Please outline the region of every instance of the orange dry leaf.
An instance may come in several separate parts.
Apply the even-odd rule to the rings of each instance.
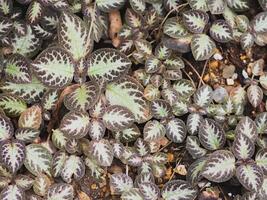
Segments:
[[[119,37],[118,34],[122,26],[122,23],[120,13],[118,10],[114,10],[116,11],[111,11],[109,14],[110,27],[109,28],[109,35],[112,40],[112,43],[114,47],[118,47],[120,45],[120,41],[121,42]]]

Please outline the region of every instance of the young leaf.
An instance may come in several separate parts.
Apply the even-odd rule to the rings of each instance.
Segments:
[[[109,48],[104,48],[93,52],[90,56],[87,61],[88,65],[88,74],[91,79],[94,80],[98,81],[102,79],[106,82],[110,82],[115,80],[124,75],[128,70],[131,66],[131,62],[126,55],[125,55],[117,50]]]
[[[205,12],[209,10],[208,8],[207,1],[205,0],[188,0],[188,2],[191,8],[195,10],[200,10]]]
[[[186,28],[178,17],[171,17],[173,18],[168,18],[164,24],[163,29],[164,34],[165,34],[171,37],[172,38],[180,38],[189,34],[189,33]]]
[[[152,53],[152,45],[147,40],[141,39],[139,39],[134,42],[134,43],[137,51],[143,55],[146,56],[150,56]]]
[[[193,162],[189,167],[187,172],[186,179],[192,186],[196,186],[198,183],[202,178],[201,174],[205,164],[206,164],[207,159],[204,157],[202,158],[200,158]]]
[[[168,88],[167,88],[161,91],[161,95],[163,99],[167,101],[171,106],[178,100],[179,96],[178,92],[174,89],[170,87]]]
[[[28,128],[39,129],[42,122],[42,112],[41,107],[37,105],[34,105],[29,108],[28,108],[23,112],[22,112],[18,121],[18,124],[19,128]]]
[[[186,122],[187,131],[192,135],[196,135],[198,133],[199,129],[200,126],[204,119],[203,119],[202,115],[201,115],[197,113],[190,113],[187,118],[187,124]]]
[[[233,32],[231,26],[224,20],[218,20],[214,21],[210,29],[210,34],[213,39],[219,42],[224,43],[229,42],[232,38]]]
[[[119,139],[123,142],[132,142],[136,140],[141,134],[139,128],[134,124],[133,126],[127,129],[125,129],[121,132],[119,132]]]
[[[159,99],[155,99],[157,100],[152,101],[151,106],[151,112],[154,118],[155,117],[157,119],[162,119],[170,117],[172,113],[171,112],[171,107],[169,103],[167,101]]]
[[[44,9],[45,9],[43,5],[40,2],[36,1],[32,1],[30,5],[29,5],[27,10],[26,15],[25,17],[29,24],[35,24],[39,22],[42,16],[45,11]]]
[[[250,85],[247,90],[248,99],[250,103],[251,103],[254,108],[255,108],[262,102],[263,98],[263,92],[261,88],[259,86],[255,85]]]
[[[116,194],[121,194],[125,192],[131,190],[129,189],[133,188],[133,183],[132,179],[128,175],[121,173],[115,173],[117,174],[112,174],[110,178],[110,187],[112,191]]]
[[[246,136],[242,134],[237,134],[235,137],[235,139],[232,145],[232,151],[236,158],[238,159],[242,159],[244,160],[250,158],[254,155],[255,147],[253,142]]]
[[[187,132],[185,124],[181,119],[177,118],[172,118],[174,119],[169,120],[166,125],[166,135],[172,142],[177,143],[182,143],[186,137],[186,134]]]
[[[233,154],[229,151],[225,150],[219,150],[214,152],[209,156],[202,172],[202,176],[211,181],[219,183],[221,182],[225,182],[231,179],[233,176],[235,172],[235,158]]]
[[[143,137],[145,141],[149,142],[153,141],[157,140],[156,141],[164,137],[166,132],[165,128],[161,123],[156,120],[150,120],[145,124],[143,132]]]
[[[89,128],[89,122],[90,124],[89,118],[90,120],[88,113],[84,112],[77,112],[71,111],[65,115],[61,121],[60,127],[59,128],[67,137],[72,138],[76,138],[76,139],[84,137],[88,132]]]
[[[155,56],[152,55],[148,57],[145,63],[145,69],[147,73],[153,73],[157,72],[160,68],[161,64],[160,60],[155,57]]]
[[[26,196],[25,195],[24,191],[21,188],[16,185],[10,185],[8,186],[1,191],[0,195],[0,199],[3,200],[24,200]]]
[[[26,143],[30,143],[34,141],[36,139],[37,139],[40,133],[40,131],[35,129],[29,128],[20,128],[16,130],[15,134],[15,138]]]
[[[1,0],[0,3],[0,14],[3,15],[8,15],[12,13],[13,9],[13,1],[5,0]]]
[[[65,164],[67,157],[67,153],[64,151],[60,151],[56,152],[53,156],[52,165],[52,171],[53,177],[59,177],[61,174],[63,168]]]
[[[51,171],[52,157],[52,156],[50,152],[44,147],[38,144],[31,144],[27,146],[26,147],[26,156],[24,162],[25,167],[33,174],[37,176],[37,175],[41,173],[45,173],[48,175],[50,175],[51,174],[50,169]]]
[[[126,11],[125,16],[125,20],[126,24],[133,28],[140,28],[142,25],[144,20],[142,16],[135,12],[131,9],[128,8]]]
[[[48,189],[52,183],[52,182],[49,177],[44,174],[39,174],[35,179],[33,185],[33,189],[34,193],[40,196],[45,196],[45,193],[46,195]]]
[[[198,61],[206,60],[210,58],[214,53],[216,48],[216,45],[212,39],[208,36],[204,34],[195,34],[192,38],[191,44],[191,48],[194,58]]]
[[[209,17],[207,13],[199,10],[191,10],[184,12],[182,16],[183,23],[186,27],[187,29],[193,33],[199,34],[202,33],[205,27],[209,20]]]
[[[253,34],[249,33],[250,32],[246,32],[242,34],[240,38],[240,43],[243,50],[244,48],[244,50],[252,47],[254,43],[255,38],[254,38]]]
[[[247,190],[256,192],[259,190],[263,183],[263,179],[264,179],[263,173],[260,167],[253,163],[251,164],[244,164],[237,167],[236,172],[236,176],[239,181]]]
[[[27,106],[25,102],[21,99],[15,96],[8,94],[0,94],[0,108],[2,108],[5,113],[9,116],[18,116],[24,111],[27,109]]]
[[[226,138],[225,133],[222,127],[216,121],[207,118],[207,119],[204,120],[200,126],[199,130],[199,134],[198,134],[200,142],[206,149],[211,150],[215,150],[219,149],[223,147],[226,141]]]
[[[142,157],[143,157],[149,154],[150,153],[150,149],[148,144],[149,143],[140,138],[138,138],[134,144],[134,145],[136,148],[137,154]]]
[[[65,86],[71,82],[73,78],[74,70],[74,64],[71,55],[61,48],[57,47],[52,47],[47,49],[46,49],[42,52],[37,57],[32,64],[33,69],[36,76],[42,83],[50,87],[55,87],[60,88]]]
[[[173,85],[173,87],[178,93],[180,97],[186,99],[192,95],[193,93],[194,95],[195,89],[191,81],[186,79],[180,79],[182,80],[177,80]]]
[[[255,142],[256,138],[257,140],[258,135],[257,133],[257,129],[256,125],[254,121],[248,117],[243,117],[239,122],[237,125],[235,130],[236,134],[243,134],[248,137],[251,141]]]
[[[107,108],[105,113],[103,116],[103,121],[105,126],[110,130],[115,131],[119,131],[130,127],[133,123],[135,119],[133,114],[132,114],[130,110],[125,107],[116,105],[114,105]]]
[[[186,140],[186,149],[188,152],[193,158],[194,159],[203,157],[205,154],[206,156],[207,150],[201,147],[200,148],[200,143],[198,138],[195,136],[188,136]]]
[[[257,113],[255,120],[255,122],[257,129],[258,134],[263,134],[267,133],[267,112],[263,112],[258,114]]]
[[[194,199],[197,195],[197,189],[190,186],[186,181],[180,180],[174,180],[167,182],[164,186],[161,194],[164,200],[178,200],[176,199],[190,200]]]
[[[56,147],[59,149],[64,149],[67,141],[68,139],[64,133],[60,130],[58,129],[54,129],[56,130],[53,130],[52,134],[52,138],[51,138],[53,143],[55,146]]]
[[[4,17],[0,17],[0,39],[1,39],[8,35],[9,33],[12,29],[13,25],[12,21],[8,18]]]
[[[103,120],[94,119],[93,117],[90,122],[89,129],[88,133],[92,140],[99,140],[103,138],[105,134],[106,128],[103,122],[101,121]]]
[[[63,183],[56,183],[49,187],[49,188],[47,192],[47,200],[72,200],[74,197],[74,189],[72,185]]]

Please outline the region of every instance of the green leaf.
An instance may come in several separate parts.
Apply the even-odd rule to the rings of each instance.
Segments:
[[[14,129],[13,125],[11,121],[8,117],[3,114],[0,113],[0,141],[4,141],[8,139],[11,139],[14,133]]]
[[[205,27],[209,20],[209,15],[205,12],[198,10],[191,10],[184,12],[182,16],[183,22],[183,23],[187,28],[190,32],[194,33],[198,33],[198,34],[202,33]]]
[[[210,29],[210,34],[213,39],[219,42],[224,43],[229,42],[232,38],[233,33],[232,29],[228,23],[224,20],[216,20],[212,25]]]
[[[0,94],[0,106],[8,116],[18,116],[24,111],[27,109],[27,106],[25,102],[21,99],[15,96],[8,94]]]
[[[189,34],[189,33],[186,28],[178,17],[171,17],[173,18],[168,18],[164,24],[163,29],[164,34],[165,34],[173,38],[180,38]]]
[[[125,1],[126,0],[96,0],[96,3],[99,9],[104,12],[109,12],[113,10],[117,10],[121,8],[124,5]]]

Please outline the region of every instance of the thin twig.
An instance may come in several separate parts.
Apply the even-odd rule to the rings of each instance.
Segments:
[[[209,61],[209,59],[207,60],[206,61],[203,68],[201,75],[201,80],[203,80],[203,77],[206,70],[207,65]],[[199,79],[198,88],[201,86],[201,82]]]
[[[202,84],[206,85],[205,84],[200,75],[194,67],[187,59],[183,58],[182,58],[186,63],[195,73],[197,75],[199,79],[202,83]]]
[[[195,89],[196,89],[196,86],[193,80],[189,74],[183,69],[182,68],[183,73],[187,76],[192,83]]]
[[[159,149],[157,152],[160,152],[167,147],[173,142],[169,141],[166,145]]]

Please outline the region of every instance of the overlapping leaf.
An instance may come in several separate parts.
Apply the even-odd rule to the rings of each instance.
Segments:
[[[232,38],[233,32],[232,34],[232,29],[228,23],[224,20],[216,20],[212,25],[210,29],[210,34],[213,39],[219,42],[224,43],[229,42]]]
[[[201,179],[202,178],[201,173],[206,163],[206,161],[207,159],[203,157],[204,158],[200,158],[193,162],[189,167],[187,172],[186,179],[191,185],[196,186]]]
[[[249,138],[250,140],[254,142],[257,138],[258,137],[257,132],[257,128],[254,121],[248,117],[243,117],[239,122],[236,127],[235,132],[238,134],[243,134]]]
[[[24,111],[27,109],[27,106],[25,102],[21,99],[15,96],[8,94],[0,94],[0,106],[8,116],[18,116]]]
[[[121,173],[116,173],[118,174],[113,174],[110,179],[110,186],[112,190],[113,190],[115,194],[120,194],[124,192],[129,191],[132,187],[133,189],[133,182],[131,178],[125,174]]]
[[[207,1],[207,5],[209,9],[209,11],[213,14],[221,14],[223,13],[226,6],[226,2],[223,0],[209,0]]]
[[[100,10],[105,12],[109,12],[113,10],[116,10],[120,8],[124,5],[125,1],[126,0],[96,0],[96,4]]]
[[[183,23],[187,28],[187,29],[193,33],[202,33],[205,27],[209,20],[209,18],[208,14],[202,11],[198,10],[192,10],[184,12],[183,13],[183,18],[182,16],[183,22]]]
[[[24,191],[16,185],[10,185],[8,186],[1,191],[0,195],[0,199],[5,200],[24,200],[26,196],[25,195]]]
[[[256,163],[262,170],[265,176],[267,173],[267,149],[265,148],[263,149],[259,150],[256,155],[255,159]]]
[[[97,141],[92,141],[91,144],[90,151],[93,157],[96,159],[100,166],[110,166],[113,160],[114,152],[112,147],[108,141],[104,139]]]
[[[163,29],[164,34],[165,34],[173,38],[180,38],[189,34],[189,33],[186,28],[181,21],[182,20],[176,17],[171,17],[173,18],[168,18],[164,24]]]
[[[263,92],[261,88],[259,86],[255,85],[252,85],[248,87],[247,92],[249,102],[253,105],[252,106],[256,108],[261,102],[263,98]]]
[[[6,116],[4,114],[0,113],[0,141],[3,141],[9,139],[13,136],[14,132],[14,128],[12,123],[10,119]]]
[[[200,144],[199,139],[195,136],[188,136],[186,140],[186,149],[188,152],[194,159],[203,157],[207,152],[207,150],[201,147],[200,148]]]
[[[235,137],[235,139],[232,146],[232,151],[237,159],[245,159],[243,160],[250,158],[254,155],[255,147],[252,141],[246,136],[242,134],[237,134]]]
[[[166,131],[165,127],[159,122],[156,120],[151,120],[147,122],[144,127],[143,134],[144,140],[149,142],[160,139],[165,136]]]
[[[172,118],[174,119],[169,120],[166,125],[166,136],[173,142],[178,143],[182,143],[186,137],[186,128],[185,124],[181,119],[177,118]]]

